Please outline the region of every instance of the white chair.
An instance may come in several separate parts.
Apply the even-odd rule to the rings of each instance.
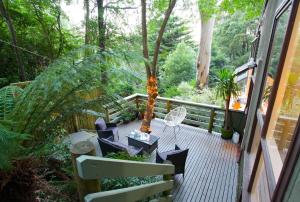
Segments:
[[[181,106],[172,110],[166,115],[164,119],[165,125],[163,132],[164,132],[167,126],[172,127],[173,127],[174,131],[175,138],[176,140],[176,127],[178,127],[179,128],[178,132],[180,130],[180,125],[185,118],[187,113],[186,108],[182,106]]]

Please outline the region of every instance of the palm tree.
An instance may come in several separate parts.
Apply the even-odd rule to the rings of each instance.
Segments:
[[[240,91],[240,87],[238,85],[235,81],[235,79],[236,75],[232,69],[224,68],[217,72],[217,83],[216,88],[217,96],[219,96],[223,98],[225,102],[225,110],[224,125],[222,131],[222,137],[227,138],[231,138],[232,134],[232,130],[230,128],[228,116],[229,116],[229,108],[231,96],[236,97],[238,96]]]

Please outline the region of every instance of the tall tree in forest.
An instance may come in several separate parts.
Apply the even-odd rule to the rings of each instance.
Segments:
[[[164,18],[160,27],[156,41],[154,49],[152,61],[150,61],[148,46],[147,28],[146,11],[146,0],[141,0],[142,12],[142,30],[143,52],[143,56],[144,56],[147,79],[147,91],[148,97],[146,110],[145,114],[140,130],[147,133],[151,132],[150,125],[153,116],[155,101],[158,95],[157,74],[157,65],[160,46],[167,23],[170,16],[176,3],[176,0],[170,0],[165,11]]]
[[[234,14],[236,11],[240,11],[242,10],[245,14],[247,18],[255,18],[259,16],[261,12],[263,6],[264,0],[238,0],[240,1],[232,0],[198,0],[198,4],[201,18],[201,34],[199,50],[199,55],[197,59],[197,87],[201,89],[205,87],[208,83],[208,79],[210,63],[211,59],[211,49],[215,16],[218,11],[223,11],[230,14]]]
[[[97,0],[98,16],[98,41],[100,50],[103,51],[105,50],[105,33],[106,27],[104,19],[104,9],[105,11],[104,4],[104,0]]]
[[[89,37],[90,33],[89,34],[90,30],[90,9],[89,0],[84,0],[85,17],[84,24],[85,22],[85,42],[86,46],[88,44],[90,44],[90,35]]]
[[[9,30],[11,37],[12,46],[16,56],[16,60],[18,65],[19,75],[20,82],[21,81],[25,81],[25,70],[23,61],[20,53],[18,49],[18,46],[16,34],[12,21],[3,2],[3,0],[0,0],[0,13],[5,20]]]
[[[211,49],[213,34],[213,29],[215,21],[215,15],[214,15],[217,9],[217,0],[198,0],[198,6],[201,18],[201,32],[199,50],[199,54],[198,56],[196,65],[197,69],[197,76],[196,81],[197,88],[202,89],[207,85],[208,81],[209,70],[211,58]]]

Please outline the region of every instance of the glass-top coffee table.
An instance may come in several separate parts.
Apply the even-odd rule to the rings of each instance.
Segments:
[[[139,133],[132,133],[128,135],[127,134],[128,140],[128,145],[137,147],[142,148],[144,149],[142,150],[150,154],[158,147],[158,143],[159,137],[153,135],[141,133],[141,132]]]

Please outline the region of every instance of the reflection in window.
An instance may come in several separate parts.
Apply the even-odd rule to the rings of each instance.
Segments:
[[[284,161],[295,130],[299,115],[300,109],[300,61],[299,57],[300,53],[300,35],[299,22],[300,17],[297,16],[294,30],[291,39],[282,73],[280,82],[273,108],[270,122],[267,133],[267,139],[268,147],[270,154],[272,165],[277,180],[281,171],[283,161]]]
[[[276,26],[272,43],[271,51],[268,65],[267,69],[267,73],[265,81],[264,88],[261,101],[261,105],[260,109],[263,115],[265,115],[267,110],[268,104],[268,100],[271,93],[274,80],[276,77],[281,52],[285,36],[289,18],[290,14],[290,8],[288,8],[279,18],[276,22]]]

